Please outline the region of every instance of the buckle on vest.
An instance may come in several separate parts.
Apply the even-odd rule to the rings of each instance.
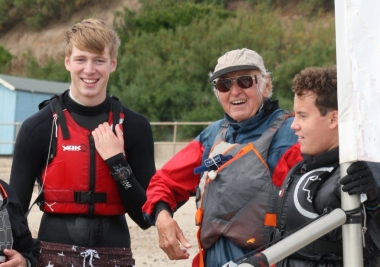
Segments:
[[[211,158],[205,159],[204,162],[205,165],[200,166],[195,168],[194,170],[194,174],[197,174],[206,171],[216,170],[222,165],[231,159],[232,159],[232,156],[230,155],[225,155],[219,154]]]
[[[77,203],[87,203],[91,204],[98,203],[105,203],[106,201],[106,193],[97,193],[89,191],[90,192],[79,191],[75,191],[74,194],[74,202]]]

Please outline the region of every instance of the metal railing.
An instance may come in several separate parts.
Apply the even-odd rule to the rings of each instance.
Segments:
[[[170,143],[177,143],[177,140],[178,126],[196,126],[203,125],[207,126],[211,124],[213,122],[153,122],[149,123],[152,125],[165,126],[173,126],[173,141]]]
[[[13,126],[15,130],[14,132],[14,136],[13,140],[5,140],[5,141],[0,138],[0,145],[3,144],[14,144],[18,133],[22,123],[20,122],[0,122],[0,127],[7,126],[11,127]]]
[[[152,125],[165,126],[173,126],[173,138],[172,142],[162,142],[158,141],[154,143],[171,143],[175,144],[179,141],[177,141],[178,126],[186,125],[191,126],[196,126],[203,125],[207,126],[211,124],[213,122],[153,122],[149,123]],[[5,141],[0,139],[0,145],[3,144],[14,144],[21,125],[23,123],[19,122],[0,122],[0,127],[7,126],[13,126],[15,129],[14,139],[12,140],[5,140]]]
[[[213,122],[151,122],[152,127],[153,126],[173,126],[173,136],[172,141],[155,141],[154,143],[155,147],[155,151],[160,150],[161,152],[160,147],[167,150],[168,154],[170,150],[171,153],[169,158],[166,159],[168,159],[175,155],[178,150],[179,149],[188,143],[190,141],[179,141],[177,140],[178,132],[178,126],[196,126],[203,125],[207,126],[211,124]],[[159,160],[157,156],[156,160],[156,164]],[[160,155],[165,154],[167,153],[164,153]]]

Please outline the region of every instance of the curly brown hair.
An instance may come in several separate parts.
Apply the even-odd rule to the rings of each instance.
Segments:
[[[298,74],[295,77],[293,81],[292,91],[294,92],[297,97],[302,97],[309,92],[314,92],[317,96],[315,104],[323,117],[330,111],[334,110],[338,110],[337,89],[337,71],[336,66],[332,66],[327,68],[315,67],[309,67],[303,70]]]

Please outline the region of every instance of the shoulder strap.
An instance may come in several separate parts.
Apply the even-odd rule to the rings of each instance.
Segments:
[[[0,210],[6,207],[8,203],[8,197],[7,193],[2,185],[0,183]]]
[[[112,121],[114,126],[119,123],[120,119],[120,113],[122,113],[123,109],[122,104],[116,96],[112,96],[111,94],[111,104],[110,111],[111,111],[113,115]],[[115,127],[112,127],[114,133],[116,134],[115,129]]]
[[[64,114],[63,113],[64,108],[63,101],[63,95],[61,94],[59,95],[54,95],[48,100],[46,100],[40,103],[39,107],[40,109],[45,106],[49,104],[50,107],[53,114],[53,123],[51,137],[51,144],[50,142],[51,147],[49,155],[49,161],[53,159],[55,157],[57,148],[56,139],[57,138],[56,134],[54,134],[57,130],[57,126],[56,121],[61,127],[61,131],[64,139],[66,139],[70,138],[69,132]]]
[[[251,142],[253,145],[264,159],[267,159],[269,149],[272,143],[272,141],[278,131],[286,120],[290,117],[291,117],[291,113],[287,111],[283,111],[274,119],[276,120],[272,121],[269,128],[263,132],[261,136],[256,140]]]
[[[66,139],[70,138],[69,132],[64,114],[63,113],[64,108],[63,102],[63,98],[62,94],[58,96],[56,95],[50,98],[50,106],[53,113],[55,112],[57,115],[57,121],[59,125],[60,123],[62,134],[63,134],[63,138]]]

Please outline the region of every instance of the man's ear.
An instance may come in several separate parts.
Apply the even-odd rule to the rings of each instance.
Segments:
[[[262,94],[265,98],[270,97],[270,96],[272,89],[272,83],[270,75],[266,75],[265,79],[267,80],[265,86],[265,88],[263,88]]]
[[[330,117],[331,123],[330,121],[330,126],[332,129],[338,127],[338,110],[333,110],[334,111],[331,111]]]
[[[70,61],[68,57],[66,55],[65,60],[65,66],[68,71],[70,71]]]
[[[112,60],[111,65],[111,72],[114,72],[116,70],[117,64],[117,59],[116,58]]]

